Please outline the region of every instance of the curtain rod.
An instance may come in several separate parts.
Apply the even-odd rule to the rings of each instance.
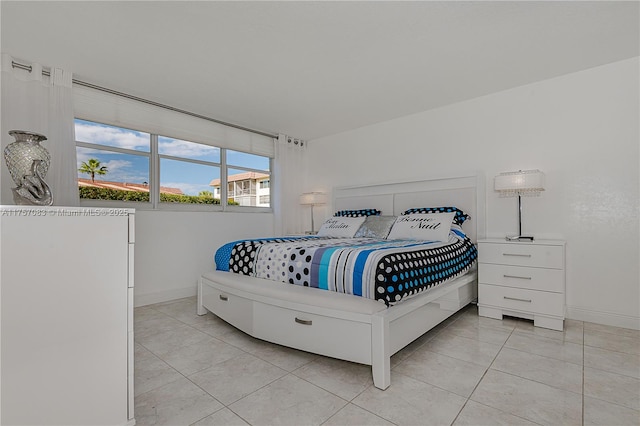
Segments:
[[[272,134],[230,123],[215,119],[195,113],[170,106],[135,96],[96,85],[72,78],[72,83],[77,85],[97,90],[122,97],[154,106],[180,113],[209,121],[264,136],[273,138],[277,138],[277,135]],[[32,72],[32,66],[12,61],[12,67]],[[50,72],[43,68],[42,74],[46,76],[50,76]]]

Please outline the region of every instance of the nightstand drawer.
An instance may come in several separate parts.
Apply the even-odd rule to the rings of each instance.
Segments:
[[[500,308],[506,311],[525,312],[534,314],[551,315],[560,317],[564,317],[564,294],[500,286],[483,284],[481,283],[478,288],[479,298],[482,302],[482,305]]]
[[[512,266],[480,263],[479,266],[479,282],[487,284],[501,285],[507,287],[520,288],[553,292],[560,293],[564,293],[564,271],[560,269],[550,269],[516,266]]]
[[[482,243],[479,252],[479,262],[505,265],[522,266],[562,269],[564,268],[563,246],[539,245],[517,244],[503,243],[499,244],[493,243]]]

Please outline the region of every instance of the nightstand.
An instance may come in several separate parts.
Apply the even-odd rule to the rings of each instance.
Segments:
[[[565,296],[565,242],[560,240],[506,241],[502,239],[485,239],[478,241],[478,299],[479,315],[499,319],[504,315],[519,317],[533,320],[535,326],[563,331]]]

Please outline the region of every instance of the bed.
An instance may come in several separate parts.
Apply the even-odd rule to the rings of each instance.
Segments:
[[[309,352],[372,366],[373,383],[377,388],[386,389],[390,384],[390,357],[404,347],[474,300],[477,293],[477,276],[475,268],[462,268],[450,278],[398,300],[384,296],[385,300],[326,290],[326,277],[315,278],[316,285],[295,285],[219,270],[203,273],[198,284],[197,314],[202,315],[211,312],[247,334],[260,339]],[[383,215],[399,216],[408,209],[426,206],[456,206],[472,218],[461,225],[466,239],[475,242],[484,235],[484,176],[474,173],[401,182],[334,188],[331,209],[335,211],[374,208],[380,210]],[[296,237],[287,240],[297,246],[300,240],[313,241],[315,237],[303,238]],[[368,249],[371,242],[356,242],[356,250]],[[323,245],[316,239],[316,245]]]

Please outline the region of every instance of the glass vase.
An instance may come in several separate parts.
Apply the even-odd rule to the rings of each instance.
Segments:
[[[4,157],[10,174],[17,187],[12,188],[14,201],[18,205],[51,205],[53,201],[51,190],[44,180],[49,169],[51,158],[49,152],[39,143],[48,139],[44,135],[32,132],[19,130],[13,130],[8,133],[16,139],[4,149]]]

